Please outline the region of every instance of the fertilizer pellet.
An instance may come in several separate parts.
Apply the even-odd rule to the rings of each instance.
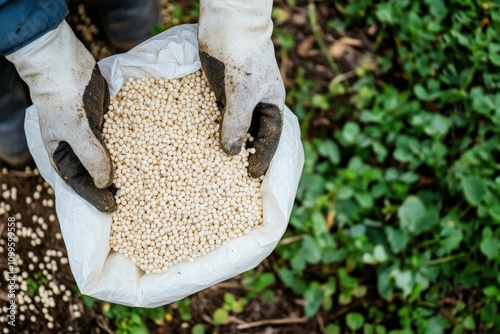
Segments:
[[[233,156],[227,155],[221,148],[219,142],[219,125],[221,114],[217,107],[214,93],[210,90],[203,72],[199,71],[183,78],[171,80],[129,79],[110,104],[104,123],[103,134],[115,168],[114,183],[118,189],[115,198],[119,208],[113,214],[110,239],[112,250],[123,253],[146,273],[160,273],[182,261],[193,261],[233,239],[248,233],[253,227],[263,222],[262,198],[260,192],[261,179],[253,179],[247,175],[248,156],[256,151],[251,148],[247,150],[244,143],[240,154]]]

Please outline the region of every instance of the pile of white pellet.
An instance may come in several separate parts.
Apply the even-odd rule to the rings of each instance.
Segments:
[[[42,326],[55,331],[57,327],[64,326],[61,321],[55,322],[55,313],[57,308],[69,307],[71,318],[79,318],[83,312],[83,304],[78,305],[79,298],[60,280],[62,276],[57,274],[63,272],[69,272],[69,262],[62,245],[54,244],[53,235],[56,240],[61,240],[63,235],[59,232],[52,234],[57,223],[55,213],[51,213],[54,205],[54,191],[48,183],[39,178],[39,170],[26,167],[25,171],[10,171],[3,167],[0,172],[0,217],[4,217],[5,225],[0,224],[0,233],[5,232],[7,238],[0,238],[0,257],[5,265],[1,266],[2,278],[0,287],[5,292],[4,296],[6,301],[0,308],[0,327],[3,333],[15,333],[20,332],[15,328],[27,328],[32,323],[36,326]],[[17,317],[15,327],[6,324],[13,319],[9,318],[9,298],[8,294],[13,276],[15,280],[15,294]],[[27,187],[23,189],[7,184],[18,178],[27,179],[35,177],[40,181],[30,196],[26,196],[26,189],[30,188],[27,181],[23,184]],[[19,212],[15,212],[11,205],[17,202],[24,197],[26,201],[22,203],[25,212],[37,212],[38,214],[24,216]],[[12,270],[7,260],[11,252],[15,253]],[[73,326],[67,326],[66,331],[73,331]],[[7,282],[7,287],[1,285]]]
[[[221,148],[219,142],[219,123],[221,116],[215,99],[202,72],[198,72],[175,80],[129,79],[111,103],[105,118],[103,134],[115,168],[114,184],[119,189],[115,197],[119,208],[113,215],[110,239],[112,250],[123,253],[146,273],[160,273],[183,260],[192,261],[233,239],[248,233],[253,227],[263,222],[262,198],[260,192],[261,179],[253,179],[247,175],[248,156],[256,150],[243,148],[239,155],[229,156]],[[254,140],[248,135],[249,143]]]

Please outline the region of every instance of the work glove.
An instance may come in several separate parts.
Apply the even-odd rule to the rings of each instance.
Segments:
[[[107,109],[109,102],[109,92],[107,84],[100,72],[93,57],[73,33],[67,22],[63,21],[57,28],[45,34],[7,57],[15,66],[21,77],[28,85],[32,101],[37,108],[42,139],[53,167],[65,182],[79,195],[102,212],[112,212],[117,208],[111,187],[113,172],[110,156],[102,140],[101,133],[103,122],[103,114]]]
[[[272,0],[200,0],[199,45],[201,64],[210,86],[214,92],[223,116],[220,131],[221,146],[226,153],[234,155],[239,153],[245,140],[247,132],[251,132],[255,139],[253,146],[257,152],[250,156],[248,170],[251,177],[259,177],[266,172],[278,146],[282,130],[285,89],[275,57],[273,45],[271,38],[273,27],[271,18]]]

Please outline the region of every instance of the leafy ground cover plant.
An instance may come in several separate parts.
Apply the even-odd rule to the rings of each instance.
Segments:
[[[328,85],[319,86],[301,73],[308,70],[307,65],[298,71],[288,103],[294,106],[302,121],[306,159],[305,168],[288,234],[277,251],[281,282],[306,300],[305,315],[312,316],[322,311],[332,333],[341,332],[341,328],[368,333],[389,333],[500,332],[499,302],[500,222],[499,174],[500,132],[498,126],[500,118],[500,39],[497,33],[500,26],[498,3],[483,1],[371,1],[334,1],[308,4],[310,11],[330,10],[333,16],[319,21],[319,29],[333,36],[362,34],[373,48],[363,56],[346,81],[346,73],[335,73]],[[325,54],[325,68],[330,60]]]

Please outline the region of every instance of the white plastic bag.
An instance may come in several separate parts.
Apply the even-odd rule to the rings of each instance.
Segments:
[[[287,109],[285,113],[284,127],[279,146],[261,187],[264,207],[264,223],[253,228],[249,234],[231,241],[206,255],[189,262],[179,263],[164,273],[147,275],[121,253],[110,252],[109,242],[111,215],[101,213],[72,191],[56,173],[51,166],[41,138],[36,107],[32,106],[27,109],[25,125],[29,148],[43,177],[55,190],[57,214],[68,253],[69,262],[78,287],[82,293],[99,299],[129,306],[154,307],[170,303],[255,267],[272,252],[286,229],[302,170],[304,158],[297,118]],[[109,85],[111,94],[115,95],[128,77],[149,77],[168,79],[184,76],[201,68],[197,47],[197,25],[182,25],[164,32],[144,42],[127,53],[114,56],[101,60],[98,64]]]

